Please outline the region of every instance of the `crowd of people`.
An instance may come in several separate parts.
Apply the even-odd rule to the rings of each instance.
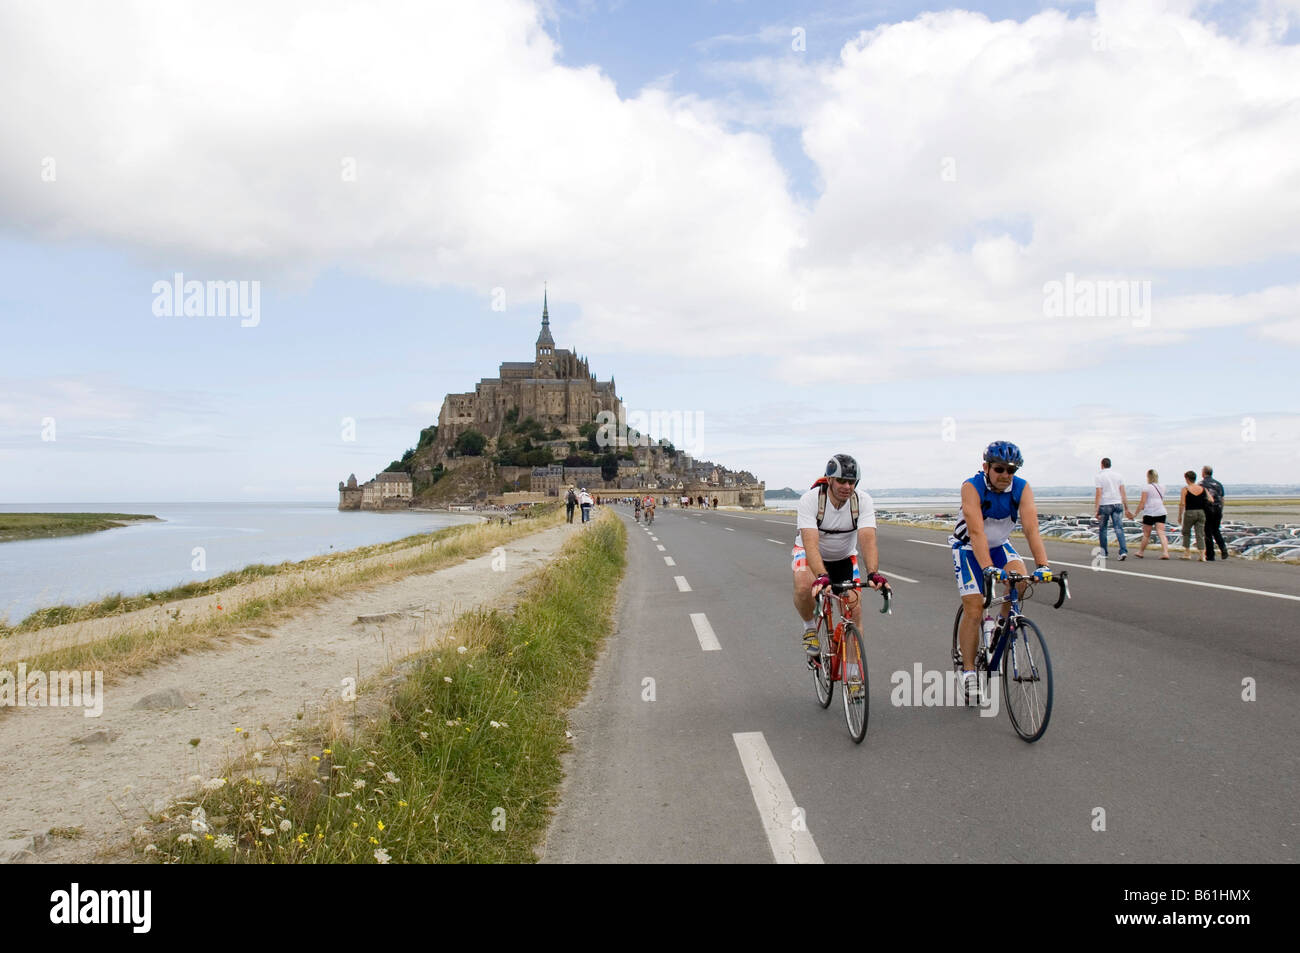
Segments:
[[[1108,530],[1113,527],[1117,538],[1119,561],[1125,560],[1129,553],[1122,519],[1140,519],[1143,527],[1142,541],[1135,556],[1143,559],[1154,529],[1162,550],[1161,560],[1171,558],[1166,526],[1171,505],[1157,471],[1149,468],[1134,514],[1130,509],[1127,490],[1122,477],[1113,469],[1110,458],[1103,458],[1095,482],[1095,514],[1099,521],[1099,542],[1103,556],[1109,557]],[[1216,546],[1224,560],[1228,558],[1228,550],[1220,530],[1223,514],[1224,486],[1213,477],[1213,467],[1202,466],[1199,483],[1195,471],[1187,470],[1183,475],[1184,483],[1179,492],[1177,521],[1180,526],[1185,560],[1214,561]]]

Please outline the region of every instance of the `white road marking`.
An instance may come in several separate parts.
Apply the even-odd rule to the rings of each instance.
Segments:
[[[675,560],[669,556],[665,556],[664,559],[666,565],[671,567],[676,565]]]
[[[657,542],[659,541],[658,538],[652,535],[651,537],[650,537],[652,541]]]
[[[727,531],[735,532],[734,528],[727,527],[723,528]]]
[[[657,544],[657,550],[662,552],[666,550],[666,547],[662,544]]]
[[[705,613],[691,613],[690,618],[702,651],[720,651],[721,647]]]
[[[753,520],[758,519],[754,517],[742,516],[734,514],[726,513],[718,513],[718,515],[726,516],[730,518],[736,518],[746,520]]]
[[[684,576],[675,576],[674,579],[679,591],[682,592],[688,592],[692,591],[691,587]]]
[[[881,569],[880,572],[892,581],[894,579],[898,579],[910,583],[917,584],[918,580],[914,579]]]
[[[791,522],[787,521],[765,520],[765,522],[774,523],[778,525],[789,526]]]
[[[1202,581],[1177,578],[1110,568],[1095,569],[1092,565],[1053,560],[1051,565],[1062,565],[1072,568],[1091,570],[1100,573],[1125,575],[1148,580],[1178,583],[1257,595],[1294,601],[1300,601],[1300,596]],[[950,548],[949,544],[923,540],[910,539],[906,541],[922,544]]]
[[[776,863],[824,863],[806,824],[796,824],[796,817],[800,816],[792,794],[761,732],[732,733]]]
[[[766,540],[780,545],[784,545],[783,541],[769,538],[766,538]]]

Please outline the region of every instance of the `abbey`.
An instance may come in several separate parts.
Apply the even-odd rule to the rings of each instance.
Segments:
[[[536,341],[533,361],[508,361],[500,364],[498,377],[481,379],[473,391],[445,396],[438,420],[437,444],[440,449],[451,448],[463,432],[473,428],[491,439],[498,438],[506,413],[518,407],[518,419],[533,418],[546,429],[558,428],[563,438],[576,439],[579,426],[592,422],[602,410],[618,415],[622,404],[616,393],[614,379],[599,382],[590,371],[587,360],[566,349],[557,349],[550,329],[547,297],[544,291],[541,329]]]

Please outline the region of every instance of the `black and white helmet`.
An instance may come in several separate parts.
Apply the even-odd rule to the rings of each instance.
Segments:
[[[828,461],[825,472],[825,477],[846,480],[852,480],[855,487],[860,479],[860,473],[857,461],[850,455],[841,453],[834,456]]]

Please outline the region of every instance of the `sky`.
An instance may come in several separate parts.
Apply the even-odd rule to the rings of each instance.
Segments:
[[[1209,462],[1224,483],[1300,483],[1300,0],[991,3],[939,9],[921,3],[541,0],[454,2],[12,2],[0,7],[0,502],[335,500],[338,480],[370,477],[414,444],[447,393],[470,391],[502,361],[532,360],[545,282],[555,343],[585,356],[598,379],[614,377],[627,409],[663,421],[650,433],[777,487],[808,485],[835,451],[855,454],[869,488],[958,486],[993,439],[1018,443],[1031,484],[1088,485],[1103,454],[1133,483],[1151,466],[1168,482]]]

